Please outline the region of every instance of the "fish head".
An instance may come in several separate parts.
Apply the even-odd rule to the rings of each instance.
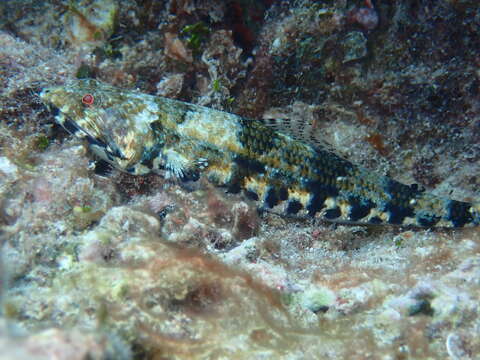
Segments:
[[[152,124],[158,120],[158,107],[154,97],[134,91],[120,89],[93,79],[83,79],[69,82],[61,86],[54,86],[43,89],[39,95],[45,104],[51,109],[57,122],[71,134],[86,141],[91,151],[120,170],[135,174],[145,174],[151,172],[152,168],[141,164],[145,161],[145,154],[149,154],[158,148],[160,141],[153,128]]]

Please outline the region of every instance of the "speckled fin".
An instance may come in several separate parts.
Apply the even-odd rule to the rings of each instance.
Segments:
[[[344,156],[339,153],[337,149],[325,140],[319,130],[320,129],[316,120],[310,121],[305,118],[279,118],[265,117],[261,120],[263,124],[277,131],[287,135],[296,140],[310,144],[312,147],[326,150],[336,154],[338,156],[344,158]]]

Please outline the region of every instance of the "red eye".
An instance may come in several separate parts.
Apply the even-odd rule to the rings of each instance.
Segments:
[[[92,105],[94,103],[94,99],[93,95],[89,94],[85,94],[82,99],[82,103],[88,106]]]

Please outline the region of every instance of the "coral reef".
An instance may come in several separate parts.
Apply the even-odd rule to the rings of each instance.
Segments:
[[[151,1],[101,0],[51,1],[18,0],[0,4],[0,359],[270,359],[474,359],[479,357],[480,232],[476,229],[451,231],[333,225],[257,211],[255,202],[212,186],[205,180],[181,183],[153,175],[137,177],[102,167],[84,146],[55,124],[51,112],[39,102],[37,95],[42,87],[80,77],[94,77],[115,85],[205,105],[251,117],[289,119],[292,133],[330,144],[335,151],[355,162],[408,183],[417,182],[438,194],[462,200],[472,200],[479,196],[480,144],[478,1],[317,1],[185,0]]]

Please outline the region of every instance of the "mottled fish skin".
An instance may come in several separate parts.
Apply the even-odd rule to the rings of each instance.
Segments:
[[[394,224],[421,227],[453,227],[476,226],[480,224],[480,205],[436,197],[413,186],[408,186],[358,167],[323,148],[298,141],[287,135],[273,130],[259,121],[246,119],[236,115],[188,103],[117,88],[91,79],[73,81],[63,86],[45,88],[39,96],[56,112],[56,121],[76,136],[86,139],[92,151],[119,169],[137,175],[157,172],[183,179],[197,180],[200,175],[205,176],[214,184],[225,187],[232,192],[244,191],[251,198],[261,201],[263,207],[290,214],[324,218],[331,221],[360,224]],[[93,103],[84,105],[84,95],[93,95]]]

